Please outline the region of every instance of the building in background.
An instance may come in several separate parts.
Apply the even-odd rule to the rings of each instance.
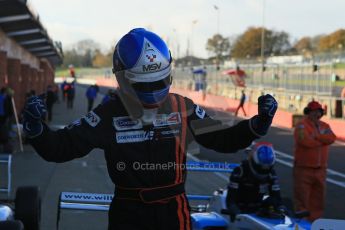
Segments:
[[[49,36],[46,30],[41,23],[37,14],[33,12],[32,8],[28,6],[25,0],[0,0],[0,87],[7,86],[14,90],[14,97],[17,111],[21,110],[25,101],[25,94],[33,89],[38,94],[44,93],[48,85],[54,84],[54,74],[55,66],[62,63],[62,50],[61,43],[53,41]]]

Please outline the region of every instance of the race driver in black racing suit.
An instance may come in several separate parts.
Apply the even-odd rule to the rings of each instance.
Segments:
[[[271,95],[261,96],[258,100],[258,114],[250,119],[242,121],[231,127],[222,125],[220,121],[211,119],[202,108],[195,104],[188,98],[168,92],[172,83],[171,68],[172,59],[169,51],[163,40],[157,35],[144,29],[138,28],[132,30],[120,39],[115,48],[113,59],[113,71],[119,84],[118,94],[106,103],[99,106],[80,119],[61,130],[53,131],[41,120],[45,113],[45,105],[40,97],[32,97],[26,103],[24,115],[24,129],[32,145],[40,156],[48,161],[57,162],[64,162],[87,155],[93,148],[99,148],[104,150],[109,174],[115,185],[115,195],[109,211],[109,229],[131,230],[142,229],[167,229],[176,230],[191,229],[191,223],[189,207],[184,188],[186,173],[185,167],[187,146],[193,139],[205,147],[221,152],[228,153],[247,147],[254,140],[267,133],[278,105]]]
[[[227,207],[229,211],[231,221],[234,221],[236,216],[241,213],[255,213],[259,212],[263,215],[267,215],[275,213],[280,214],[286,213],[286,208],[282,203],[280,191],[280,186],[278,181],[278,177],[274,169],[276,155],[271,143],[259,142],[254,147],[249,154],[247,159],[243,161],[239,166],[235,168],[231,174],[227,192],[226,201]]]

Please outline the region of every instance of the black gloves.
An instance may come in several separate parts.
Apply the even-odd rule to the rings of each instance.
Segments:
[[[31,96],[27,101],[24,108],[23,117],[23,129],[25,133],[29,138],[33,138],[38,136],[42,134],[43,130],[43,123],[42,123],[45,118],[46,114],[46,106],[44,100],[42,96]]]
[[[253,132],[259,136],[264,136],[267,132],[270,127],[271,124],[274,116],[278,107],[278,104],[273,96],[266,94],[267,95],[260,96],[258,99],[258,115],[254,116],[250,121],[250,124]]]

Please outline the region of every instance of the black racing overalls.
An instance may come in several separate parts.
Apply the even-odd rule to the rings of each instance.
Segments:
[[[167,229],[176,230],[191,229],[190,211],[184,189],[184,185],[186,177],[186,150],[189,143],[194,140],[207,148],[226,153],[234,152],[247,146],[257,137],[251,130],[249,120],[244,120],[231,127],[222,125],[220,121],[211,119],[202,108],[196,105],[189,99],[176,94],[169,94],[168,98],[159,108],[152,124],[146,125],[139,119],[131,119],[119,97],[115,97],[107,103],[100,105],[81,119],[74,122],[64,129],[52,131],[46,126],[42,135],[30,141],[40,156],[48,161],[63,162],[87,155],[93,148],[100,148],[104,150],[109,174],[115,185],[115,196],[109,212],[109,229]]]
[[[245,159],[240,166],[235,168],[231,174],[229,183],[228,187],[228,191],[226,201],[228,207],[235,203],[238,206],[242,213],[253,213],[257,211],[262,208],[266,208],[269,206],[274,206],[276,209],[281,203],[280,188],[277,175],[273,168],[266,174],[259,178],[253,174],[250,168],[249,161]],[[263,199],[265,195],[269,196],[264,201]]]

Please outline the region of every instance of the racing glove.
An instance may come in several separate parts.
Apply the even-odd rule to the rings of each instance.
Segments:
[[[240,210],[236,204],[230,204],[228,207],[229,215],[230,217],[230,221],[233,222],[236,220],[236,216],[241,213]]]
[[[28,136],[26,137],[32,138],[36,137],[42,134],[43,130],[43,120],[45,119],[46,115],[46,111],[47,111],[43,96],[39,95],[41,96],[33,96],[28,99],[25,105],[23,113],[23,127],[24,133]]]
[[[258,115],[254,116],[250,121],[250,125],[253,132],[259,136],[265,136],[270,127],[274,116],[277,110],[278,106],[278,104],[274,97],[268,94],[264,95],[263,95],[258,98]]]

